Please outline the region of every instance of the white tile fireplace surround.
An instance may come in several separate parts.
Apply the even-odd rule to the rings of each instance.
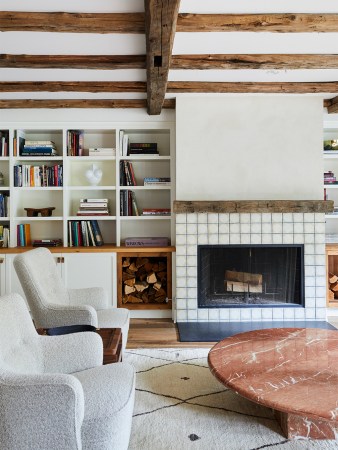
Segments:
[[[201,322],[212,321],[241,321],[322,320],[326,320],[326,285],[325,236],[325,213],[331,210],[332,206],[330,202],[316,201],[295,201],[253,202],[192,202],[176,201],[174,207],[176,218],[176,317],[177,322],[197,321]],[[219,245],[237,244],[304,244],[305,307],[248,307],[198,308],[197,299],[197,245]],[[237,206],[245,203],[245,208]],[[256,212],[251,212],[256,208]]]

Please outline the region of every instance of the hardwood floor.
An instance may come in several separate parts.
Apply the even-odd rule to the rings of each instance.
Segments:
[[[171,348],[175,347],[180,348],[210,348],[215,344],[211,342],[181,342],[179,341],[177,328],[174,322],[170,319],[131,319],[128,340],[127,349],[144,348]]]

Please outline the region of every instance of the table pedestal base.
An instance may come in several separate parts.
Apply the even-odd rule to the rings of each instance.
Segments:
[[[274,410],[274,414],[283,432],[288,439],[296,438],[298,437],[314,439],[321,439],[334,440],[338,434],[338,423],[331,421],[317,420],[292,414],[285,413]]]

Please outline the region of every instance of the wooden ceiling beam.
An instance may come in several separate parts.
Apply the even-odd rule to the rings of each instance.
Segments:
[[[172,55],[170,70],[195,70],[211,70],[224,69],[228,70],[245,69],[279,70],[296,69],[334,69],[338,68],[338,55],[334,54],[195,54],[191,55]]]
[[[57,81],[17,82],[0,82],[0,92],[77,92],[106,93],[133,93],[146,92],[146,82],[110,82],[82,81],[78,82],[68,81]]]
[[[18,68],[47,69],[51,68],[64,69],[98,69],[105,70],[128,69],[146,69],[146,55],[29,55],[23,54],[19,55],[11,54],[0,54],[0,68]]]
[[[160,114],[165,96],[171,59],[172,49],[175,33],[180,0],[145,0],[145,21],[147,64],[147,94],[148,106],[147,110],[150,115]]]
[[[144,33],[144,13],[78,13],[56,12],[29,12],[7,11],[0,11],[0,31],[30,31],[53,32],[82,33],[97,33],[101,34],[112,33],[129,33],[136,34]]]
[[[88,100],[74,99],[52,100],[45,100],[21,99],[19,100],[0,100],[0,109],[24,109],[37,108],[54,109],[77,108],[147,108],[147,99],[118,99],[114,100],[98,99]],[[170,109],[175,109],[175,99],[166,99],[163,104],[163,108]]]
[[[324,101],[324,106],[326,106],[329,114],[333,114],[338,113],[338,97],[333,97],[335,98],[330,99],[325,102]]]
[[[315,32],[338,32],[338,14],[311,14],[297,13],[275,14],[198,14],[182,13],[178,16],[176,32],[267,32],[292,33]]]
[[[288,93],[293,94],[324,93],[334,93],[338,92],[338,82],[197,82],[174,81],[168,82],[167,91],[169,93],[254,93],[263,93],[267,94],[271,93],[284,94]]]

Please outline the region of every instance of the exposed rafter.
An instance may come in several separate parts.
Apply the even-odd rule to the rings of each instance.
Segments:
[[[24,54],[20,55],[10,54],[0,54],[0,67],[7,68],[38,68],[79,69],[104,69],[108,70],[121,69],[146,69],[146,55],[28,55]]]
[[[77,13],[55,12],[28,12],[6,11],[0,11],[0,31],[32,31],[82,33],[96,33],[100,34],[111,33],[129,33],[136,34],[144,33],[144,13]]]
[[[319,93],[334,93],[338,92],[338,82],[196,82],[174,81],[168,83],[167,92],[172,93],[279,93],[283,94],[287,93],[296,94]]]
[[[170,66],[172,49],[175,33],[180,0],[145,0],[145,19],[146,41],[147,65],[147,86],[148,114],[153,115],[160,114],[165,96],[169,70]]]
[[[39,108],[50,109],[81,108],[147,108],[147,103],[146,99],[142,100],[129,99],[123,100],[103,100],[99,99],[89,100],[74,99],[54,100],[41,100],[26,99],[22,100],[0,100],[0,109],[16,109]],[[163,108],[170,109],[175,109],[175,99],[166,99],[163,104]]]
[[[83,82],[57,81],[58,82],[50,81],[44,81],[30,82],[0,82],[0,92],[70,92],[113,93],[121,92],[124,93],[131,93],[146,92],[146,82],[103,82],[87,81]]]
[[[333,114],[338,113],[338,97],[334,97],[334,98],[325,101],[323,105],[327,107],[327,110],[329,114]]]
[[[196,69],[200,70],[217,69],[224,69],[228,70],[245,69],[279,70],[288,69],[334,69],[338,68],[338,55],[332,54],[320,55],[322,54],[194,54],[192,55],[173,55],[170,69],[185,69],[189,70]]]
[[[338,14],[313,14],[293,13],[291,14],[179,14],[177,24],[177,32],[241,32],[245,31],[254,32],[277,32],[282,33],[286,32],[290,33],[311,32],[338,32]]]

